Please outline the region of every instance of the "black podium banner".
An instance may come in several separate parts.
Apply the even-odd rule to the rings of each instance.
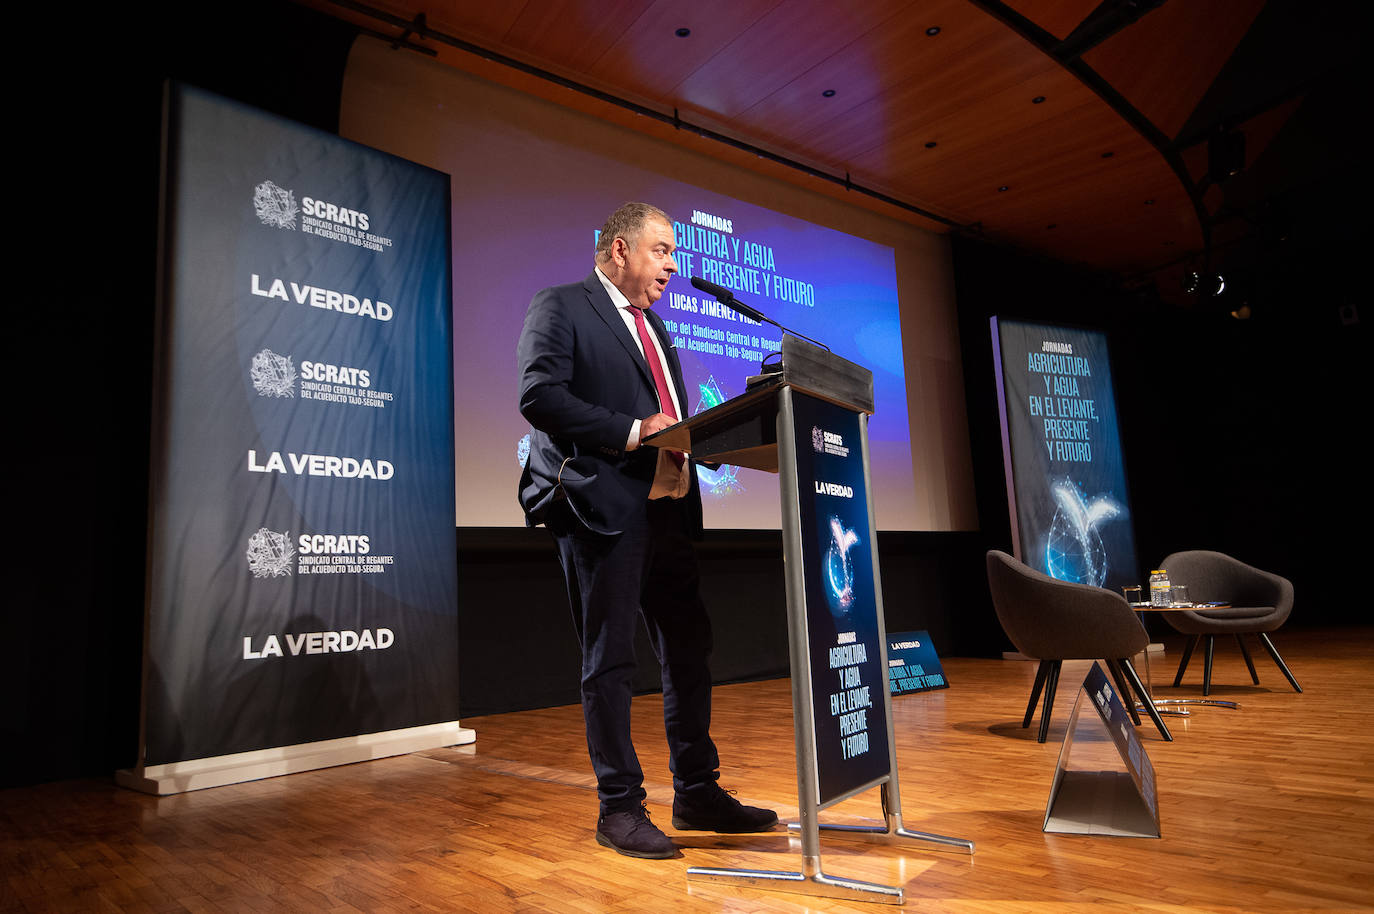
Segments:
[[[886,674],[877,612],[872,524],[869,516],[859,413],[805,395],[793,397],[800,524],[819,797],[821,807],[870,787],[891,771],[884,692]]]
[[[157,384],[155,398],[142,764],[155,765],[455,721],[458,710],[448,176],[189,87],[172,85],[167,106]]]

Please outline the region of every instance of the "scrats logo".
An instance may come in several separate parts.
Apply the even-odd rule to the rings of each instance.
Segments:
[[[298,207],[292,190],[281,187],[269,179],[255,186],[253,203],[255,213],[263,224],[278,228],[293,230],[297,228],[297,215],[302,212],[309,217],[366,231],[371,227],[368,213],[304,195]]]
[[[290,576],[295,555],[295,548],[292,544],[289,531],[278,532],[262,527],[250,537],[246,553],[247,564],[255,578]]]
[[[250,366],[250,378],[255,389],[259,395],[280,398],[294,397],[296,372],[292,359],[288,356],[280,355],[269,349],[265,349],[253,356]]]
[[[296,229],[296,220],[299,210],[292,191],[277,185],[269,179],[255,186],[253,203],[256,216],[264,224],[278,228],[292,230]]]
[[[811,435],[813,450],[817,452],[843,457],[848,457],[849,449],[844,443],[844,439],[842,435],[813,426]]]

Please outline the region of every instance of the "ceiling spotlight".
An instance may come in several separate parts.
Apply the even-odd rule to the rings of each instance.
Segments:
[[[836,90],[832,89],[826,89],[821,93],[823,97],[830,98],[836,96]]]
[[[926,29],[925,34],[930,37],[933,37],[937,35],[941,32],[941,27],[937,26],[933,26]]]
[[[1247,320],[1252,316],[1252,312],[1248,303],[1243,303],[1240,307],[1230,312],[1230,315],[1237,320]]]
[[[1101,158],[1106,159],[1110,158],[1114,156],[1114,152],[1110,151],[1101,153]]]
[[[1008,185],[1002,185],[997,188],[998,192],[1004,192],[1010,189]]]
[[[675,30],[676,37],[683,38],[688,37],[691,33],[691,29],[686,27],[680,27]]]
[[[924,144],[925,148],[930,149],[934,148],[938,145],[936,141],[929,141]]]
[[[1046,96],[1040,95],[1033,98],[1032,101],[1033,104],[1041,104],[1046,100]]]

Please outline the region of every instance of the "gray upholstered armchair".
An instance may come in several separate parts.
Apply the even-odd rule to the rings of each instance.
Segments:
[[[1053,701],[1063,659],[1103,659],[1136,725],[1140,723],[1127,681],[1134,690],[1164,739],[1173,739],[1128,658],[1147,647],[1148,635],[1122,595],[1097,587],[1060,581],[1035,571],[1004,552],[995,550],[987,552],[987,571],[994,607],[1004,630],[1018,651],[1040,661],[1022,727],[1030,726],[1038,696],[1044,693],[1038,742],[1046,742]]]
[[[1190,600],[1195,603],[1218,602],[1230,604],[1224,608],[1164,613],[1165,618],[1178,631],[1190,636],[1173,684],[1179,686],[1198,639],[1205,636],[1203,695],[1210,695],[1215,635],[1234,633],[1254,684],[1260,684],[1254,664],[1242,636],[1250,632],[1256,635],[1295,690],[1301,694],[1302,689],[1267,635],[1281,626],[1289,616],[1293,601],[1293,587],[1286,578],[1250,566],[1220,552],[1196,550],[1172,553],[1158,566],[1168,572],[1171,584],[1187,586]]]

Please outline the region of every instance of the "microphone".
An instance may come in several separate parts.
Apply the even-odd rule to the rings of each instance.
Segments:
[[[690,279],[691,284],[698,289],[709,294],[721,303],[730,307],[746,317],[760,323],[764,322],[773,323],[753,307],[736,300],[732,292],[728,289],[695,276]]]
[[[736,299],[729,289],[695,276],[689,280],[693,286],[715,298],[719,302],[733,309],[740,314],[756,322],[772,324],[784,332],[800,337],[828,351],[829,347],[820,342],[788,328],[769,318],[756,309]]]

